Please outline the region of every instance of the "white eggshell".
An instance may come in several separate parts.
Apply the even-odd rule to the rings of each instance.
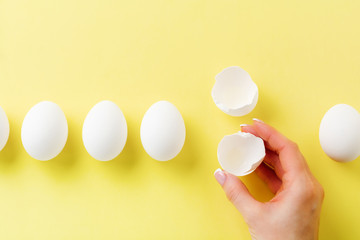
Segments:
[[[146,152],[153,158],[159,161],[166,161],[175,157],[181,150],[184,144],[186,132],[184,121],[179,111],[174,105],[167,101],[159,101],[151,106],[147,111],[144,116],[141,124],[140,133],[142,144]]]
[[[243,176],[249,174],[255,170],[259,166],[263,160],[265,156],[265,148],[264,143],[262,139],[249,133],[239,132],[234,134],[225,136],[219,143],[217,153],[219,162],[222,168],[228,172],[237,176]]]
[[[101,101],[94,106],[89,112],[86,117],[83,126],[82,136],[84,145],[88,153],[94,158],[101,161],[108,161],[113,159],[120,154],[124,147],[127,139],[127,125],[126,120],[120,108],[114,103],[110,101]]]
[[[57,156],[63,149],[66,143],[68,135],[68,127],[66,118],[60,107],[55,103],[48,101],[43,101],[32,107],[26,115],[23,122],[21,132],[21,137],[23,145],[29,155],[38,160],[49,160]]]
[[[227,114],[234,116],[242,116],[247,114],[251,112],[255,107],[257,103],[258,99],[258,89],[257,85],[253,82],[250,76],[246,71],[241,68],[236,66],[226,68],[215,77],[216,81],[214,86],[212,90],[212,97],[217,107]]]
[[[360,154],[360,115],[358,111],[352,107],[348,105],[344,104],[338,104],[329,109],[324,116],[321,122],[319,132],[319,137],[322,148],[327,155],[334,160],[342,162],[346,162],[351,161],[357,158]]]
[[[7,142],[9,135],[9,131],[10,131],[9,127],[9,123],[8,119],[4,110],[0,107],[0,151],[3,149]]]

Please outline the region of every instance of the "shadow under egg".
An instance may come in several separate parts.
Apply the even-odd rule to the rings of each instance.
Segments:
[[[99,161],[93,158],[89,154],[89,161],[93,160],[95,165],[109,178],[122,182],[130,181],[134,177],[133,173],[138,165],[139,161],[138,149],[141,145],[140,139],[135,136],[137,136],[136,131],[138,127],[138,123],[133,119],[127,115],[127,120],[128,132],[127,139],[124,147],[120,154],[113,159],[108,161]]]
[[[17,158],[20,146],[21,147],[23,147],[21,141],[22,140],[16,137],[21,135],[19,130],[18,132],[19,127],[18,126],[14,126],[13,120],[12,118],[8,116],[10,128],[10,131],[9,136],[7,142],[3,148],[0,152],[0,173],[4,174],[8,174],[14,172],[19,164],[18,165],[18,160]]]
[[[81,149],[83,146],[80,136],[82,135],[74,129],[81,129],[81,126],[78,125],[69,118],[67,119],[68,125],[68,136],[67,141],[64,147],[60,153],[54,158],[47,161],[40,161],[36,160],[36,164],[45,172],[49,174],[48,175],[57,180],[69,180],[78,177],[79,173],[78,168],[79,157],[81,153]]]

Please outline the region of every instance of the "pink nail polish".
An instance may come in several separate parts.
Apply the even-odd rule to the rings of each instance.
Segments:
[[[220,168],[218,169],[214,172],[214,175],[216,179],[221,186],[223,186],[224,182],[225,184],[226,176],[225,174]]]

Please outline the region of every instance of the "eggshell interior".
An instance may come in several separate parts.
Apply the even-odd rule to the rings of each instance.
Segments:
[[[258,99],[258,89],[257,85],[253,82],[250,76],[246,71],[239,67],[235,66],[231,67],[228,67],[215,76],[216,81],[214,86],[212,90],[212,97],[216,105],[224,112],[232,116],[242,116],[247,114],[251,112],[255,107],[257,103]]]
[[[220,142],[218,146],[218,160],[222,168],[228,172],[237,176],[243,176],[249,174],[255,170],[259,166],[263,160],[265,156],[265,148],[264,143],[262,139],[253,135],[249,133],[238,132],[234,134],[225,136]]]

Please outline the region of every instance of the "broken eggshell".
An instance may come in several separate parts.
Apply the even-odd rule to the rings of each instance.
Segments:
[[[223,112],[232,116],[242,116],[247,114],[251,112],[255,107],[257,103],[258,99],[258,89],[257,85],[253,82],[250,76],[246,71],[241,68],[237,66],[232,66],[225,69],[215,76],[216,81],[214,86],[212,90],[212,97],[217,107],[221,109]]]
[[[255,170],[259,166],[263,160],[265,156],[265,148],[264,143],[262,139],[249,133],[239,132],[234,134],[225,136],[219,143],[217,153],[219,162],[222,168],[226,171],[237,176],[243,176],[249,174]]]

